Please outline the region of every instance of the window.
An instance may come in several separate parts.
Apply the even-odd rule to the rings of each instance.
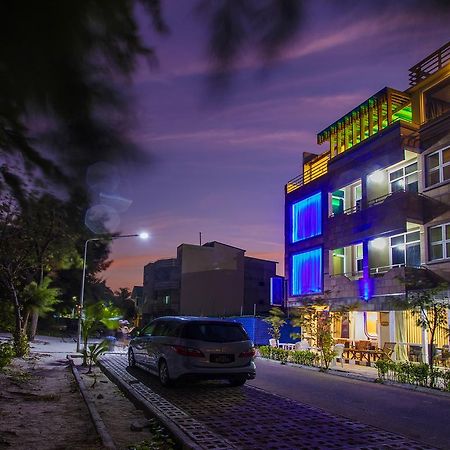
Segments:
[[[292,255],[291,264],[291,292],[293,296],[313,294],[322,292],[322,248],[316,248],[314,249]]]
[[[332,214],[333,216],[338,215],[343,213],[345,209],[345,191],[342,189],[335,191],[332,194],[332,200],[331,198],[332,206]]]
[[[355,264],[354,269],[355,267],[355,272],[362,272],[363,270],[363,244],[361,243],[354,246],[355,256]]]
[[[185,339],[199,340],[201,341],[221,343],[236,342],[240,342],[249,340],[248,335],[240,324],[219,323],[207,322],[193,322],[185,324],[181,332],[181,337]]]
[[[417,161],[414,162],[389,173],[390,192],[394,193],[395,192],[403,191],[414,192],[418,192],[418,168]]]
[[[292,242],[296,242],[315,236],[322,234],[322,222],[321,199],[321,192],[293,204],[292,207]]]
[[[431,186],[435,184],[450,180],[450,147],[447,147],[431,154],[426,157],[427,182],[427,186]]]
[[[353,187],[353,206],[355,207],[356,211],[359,211],[361,208],[362,190],[362,186],[363,185],[359,184]]]
[[[429,250],[429,258],[431,261],[436,260],[450,258],[450,223],[449,223],[429,228],[429,241],[430,245]]]
[[[333,270],[333,275],[337,275],[344,274],[345,272],[345,249],[343,248],[340,248],[333,250],[332,254]]]
[[[421,262],[420,251],[420,233],[418,230],[390,237],[390,246],[391,264],[394,266],[420,266]]]

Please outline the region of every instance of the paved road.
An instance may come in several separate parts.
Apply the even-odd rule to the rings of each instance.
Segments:
[[[283,365],[276,362],[257,359],[257,378],[248,384],[299,402],[320,408],[331,413],[336,414],[415,439],[443,449],[450,449],[450,395],[438,395],[408,390],[392,386],[388,386],[321,373],[316,371]]]
[[[101,357],[101,364],[104,370],[124,388],[149,402],[167,417],[178,425],[194,441],[203,440],[199,448],[218,449],[227,449],[236,448],[249,450],[274,449],[357,449],[374,450],[383,448],[408,450],[413,449],[430,449],[431,446],[417,443],[403,436],[379,429],[356,420],[350,420],[338,415],[327,413],[321,409],[281,397],[252,386],[247,386],[232,388],[227,383],[215,382],[192,384],[182,384],[169,389],[161,387],[156,377],[151,376],[139,369],[128,368],[125,356],[112,354]],[[285,366],[267,366],[269,371],[275,368],[280,370],[273,375],[281,377],[280,384],[284,381]],[[260,363],[261,381],[262,385],[266,370]],[[295,389],[295,379],[289,378],[291,389]]]

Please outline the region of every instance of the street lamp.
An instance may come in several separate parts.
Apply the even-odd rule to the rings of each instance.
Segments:
[[[80,312],[78,320],[77,342],[76,351],[80,353],[81,335],[81,330],[83,315],[84,301],[85,279],[86,275],[86,271],[87,251],[89,242],[107,240],[106,238],[93,238],[85,240],[83,263],[82,280],[79,306]],[[109,239],[113,240],[121,238],[138,237],[144,240],[149,238],[148,232],[142,232],[139,234],[134,234],[114,236]]]

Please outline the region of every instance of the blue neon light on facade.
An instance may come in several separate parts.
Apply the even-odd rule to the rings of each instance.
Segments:
[[[322,234],[322,222],[321,199],[321,192],[319,192],[292,205],[292,209],[291,224],[292,228],[291,233],[292,242],[296,242],[315,236]]]
[[[322,282],[323,278],[322,273],[322,248],[316,248],[292,255],[291,262],[291,294],[295,296],[322,293]]]
[[[275,277],[271,277],[270,280],[270,301],[271,305],[283,305],[284,299],[284,278],[282,277],[277,276]]]

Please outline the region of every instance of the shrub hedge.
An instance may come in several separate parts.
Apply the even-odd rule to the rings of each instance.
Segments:
[[[260,346],[259,349],[259,353],[261,357],[283,362],[290,362],[294,363],[308,366],[312,366],[316,365],[317,361],[317,354],[307,350],[303,351],[293,351],[285,350],[280,348],[276,348],[268,346]]]

